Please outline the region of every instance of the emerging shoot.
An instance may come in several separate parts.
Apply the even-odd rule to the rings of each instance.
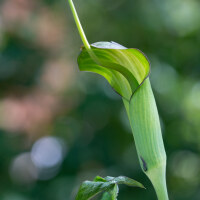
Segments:
[[[151,181],[155,189],[158,199],[159,200],[168,200],[168,196],[166,182],[166,155],[163,142],[158,113],[149,78],[150,68],[150,64],[146,56],[142,52],[137,49],[129,49],[121,45],[114,42],[98,42],[90,45],[87,40],[80,22],[72,0],[68,0],[81,38],[85,46],[82,50],[78,58],[79,70],[84,71],[95,72],[105,77],[115,91],[121,95],[130,123],[135,141],[138,156],[142,170],[148,177]]]

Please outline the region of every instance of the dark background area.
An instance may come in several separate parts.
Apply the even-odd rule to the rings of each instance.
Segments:
[[[156,199],[155,193],[151,184],[140,168],[129,123],[120,97],[114,92],[103,78],[97,75],[79,71],[76,61],[82,43],[77,32],[67,1],[63,0],[0,0],[0,7],[0,200],[73,200],[79,186],[84,179],[92,180],[96,175],[107,176],[115,176],[124,175],[135,179],[143,183],[147,189],[145,190],[120,186],[119,200],[135,199],[139,200]],[[167,173],[167,179],[170,199],[179,200],[200,200],[200,70],[200,2],[196,0],[170,0],[166,1],[150,0],[74,0],[79,15],[87,36],[90,43],[101,41],[115,41],[129,48],[138,48],[146,54],[151,62],[152,70],[150,77],[159,111],[164,141],[168,158]]]

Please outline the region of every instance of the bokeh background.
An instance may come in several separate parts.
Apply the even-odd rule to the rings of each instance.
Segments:
[[[119,199],[155,200],[156,196],[150,182],[141,171],[137,157],[132,135],[124,108],[120,97],[114,92],[103,78],[94,74],[79,72],[76,61],[82,43],[79,36],[66,0],[0,0],[0,7],[0,200],[73,200],[78,188],[82,181],[87,179],[92,180],[96,175],[107,176],[125,175],[141,182],[146,186],[146,190],[121,186],[119,195]],[[200,200],[200,11],[200,2],[196,0],[95,0],[74,0],[89,42],[106,41],[115,41],[127,47],[139,48],[149,57],[152,67],[151,80],[159,111],[164,141],[168,158],[167,177],[170,199],[179,200]]]

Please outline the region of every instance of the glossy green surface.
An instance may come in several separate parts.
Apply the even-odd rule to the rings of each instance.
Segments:
[[[142,82],[146,79],[149,74],[150,70],[150,65],[147,59],[143,53],[137,49],[128,49],[116,43],[112,42],[99,42],[91,45],[91,49],[97,59],[93,59],[85,48],[83,48],[78,58],[79,69],[82,71],[88,71],[97,73],[105,77],[115,91],[123,97],[129,101],[133,94]]]
[[[127,177],[122,176],[116,177],[108,177],[110,176],[103,178],[98,176],[96,177],[95,177],[94,181],[84,181],[81,185],[79,189],[78,193],[76,197],[76,200],[86,200],[90,199],[95,196],[99,193],[101,192],[105,192],[105,193],[102,198],[102,199],[106,200],[117,200],[117,198],[119,190],[118,186],[119,184],[123,184],[128,186],[144,188],[144,186],[140,183],[134,180]]]

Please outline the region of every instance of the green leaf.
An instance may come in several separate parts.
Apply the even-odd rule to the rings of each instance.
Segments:
[[[134,180],[127,177],[121,176],[114,178],[116,177],[112,177],[108,176],[104,178],[98,176],[96,177],[95,177],[94,181],[84,181],[80,187],[78,193],[76,197],[76,200],[86,200],[90,199],[101,192],[105,192],[104,191],[108,193],[103,195],[102,199],[107,200],[116,200],[119,192],[118,184],[125,184],[125,185],[143,188],[145,187],[140,183]]]
[[[117,200],[117,197],[119,192],[119,188],[117,184],[115,184],[114,188],[110,191],[111,199],[112,200]]]
[[[136,49],[128,49],[119,44],[112,42],[98,42],[91,45],[91,51],[93,52],[93,56],[83,47],[81,52],[78,58],[78,63],[80,71],[85,71],[94,72],[101,75],[106,78],[114,90],[126,99],[130,100],[131,96],[142,83],[148,76],[150,72],[150,65],[146,57],[140,50]]]
[[[94,182],[106,182],[108,181],[103,178],[99,176],[96,176],[94,180]]]
[[[105,192],[102,197],[101,200],[112,200],[112,198],[109,192]]]
[[[142,184],[130,178],[124,176],[114,177],[108,176],[104,178],[106,181],[112,182],[118,184],[124,184],[128,186],[136,187],[145,188]]]
[[[86,200],[90,199],[94,196],[103,191],[108,191],[112,189],[113,187],[114,189],[115,184],[110,182],[98,182],[90,181],[87,181],[83,182],[79,189],[78,193],[76,197],[76,200]]]
[[[117,184],[115,184],[115,185],[110,191],[106,192],[105,191],[102,197],[101,200],[117,200],[118,192],[119,194],[119,188]]]

